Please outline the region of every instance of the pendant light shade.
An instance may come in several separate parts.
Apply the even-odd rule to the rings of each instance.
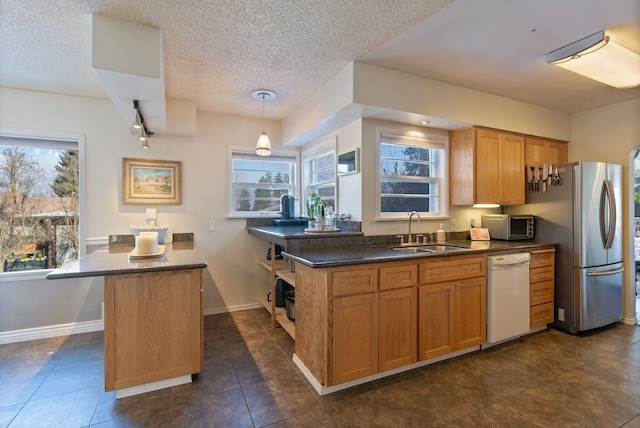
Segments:
[[[271,156],[271,147],[270,140],[263,127],[263,131],[258,140],[256,147],[256,154],[260,156]],[[257,90],[252,92],[252,98],[262,100],[262,118],[264,123],[264,102],[267,100],[273,100],[276,96],[275,92],[268,90]]]
[[[614,42],[603,30],[545,55],[545,62],[556,65],[618,89],[625,89],[640,86],[640,55]]]
[[[260,156],[270,156],[271,152],[271,146],[269,138],[267,134],[263,131],[258,140],[256,147],[256,153]]]

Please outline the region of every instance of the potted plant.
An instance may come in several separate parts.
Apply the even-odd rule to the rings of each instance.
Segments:
[[[45,259],[45,258],[41,250],[38,250],[35,257],[36,257],[36,260],[40,261]]]
[[[28,261],[28,257],[26,253],[23,253],[21,256],[20,261],[24,262]]]
[[[307,204],[308,206],[308,217],[313,218],[317,220],[321,219],[323,214],[323,206],[321,198],[315,191],[308,196]]]
[[[13,262],[15,258],[15,255],[13,251],[8,254],[7,259],[9,262]]]

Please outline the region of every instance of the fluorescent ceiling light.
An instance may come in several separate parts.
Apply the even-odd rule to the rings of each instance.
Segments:
[[[640,86],[640,55],[616,43],[607,35],[601,31],[549,53],[544,58],[545,62],[556,65],[613,87],[624,89]]]

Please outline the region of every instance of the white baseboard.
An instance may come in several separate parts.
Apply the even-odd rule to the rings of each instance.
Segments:
[[[218,308],[208,309],[204,309],[204,315],[212,315],[246,310],[259,308],[263,308],[262,304],[258,303],[252,303],[254,304],[240,305],[230,307]]]
[[[470,348],[454,352],[449,354],[418,362],[391,370],[369,376],[355,380],[332,386],[324,386],[316,379],[310,371],[298,357],[294,352],[293,356],[293,363],[297,366],[316,392],[321,396],[329,394],[355,386],[407,371],[422,367],[469,353],[478,351],[481,347],[475,346]]]
[[[83,333],[98,331],[102,331],[104,328],[103,320],[90,321],[64,324],[40,327],[18,330],[4,332],[0,332],[0,344],[3,344],[41,339]]]
[[[131,396],[167,388],[169,387],[181,385],[192,382],[192,375],[185,375],[178,377],[131,387],[116,390],[116,399],[119,399]]]
[[[74,323],[55,325],[3,332],[0,332],[0,345],[4,344],[48,338],[83,333],[98,331],[102,331],[104,328],[103,320],[90,321]],[[254,309],[264,307],[259,303],[252,303],[254,304],[239,305],[231,307],[208,309],[204,309],[204,315],[212,315]]]

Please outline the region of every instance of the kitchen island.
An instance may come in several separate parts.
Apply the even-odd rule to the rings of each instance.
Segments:
[[[331,248],[308,248],[283,253],[284,257],[295,261],[296,303],[296,334],[294,362],[321,395],[482,349],[487,343],[487,256],[520,252],[530,252],[530,332],[545,329],[548,323],[553,321],[553,277],[554,243],[531,241],[487,241],[449,240],[444,245],[394,246],[338,246]]]
[[[89,254],[70,264],[49,273],[46,279],[57,280],[81,277],[104,276],[104,337],[105,391],[115,390],[118,398],[191,382],[191,375],[201,371],[203,364],[203,328],[202,281],[203,269],[208,265],[194,248],[192,240],[178,241],[165,245],[165,252],[162,256],[141,260],[129,260],[128,254],[134,248],[133,239],[110,239],[110,245]]]

